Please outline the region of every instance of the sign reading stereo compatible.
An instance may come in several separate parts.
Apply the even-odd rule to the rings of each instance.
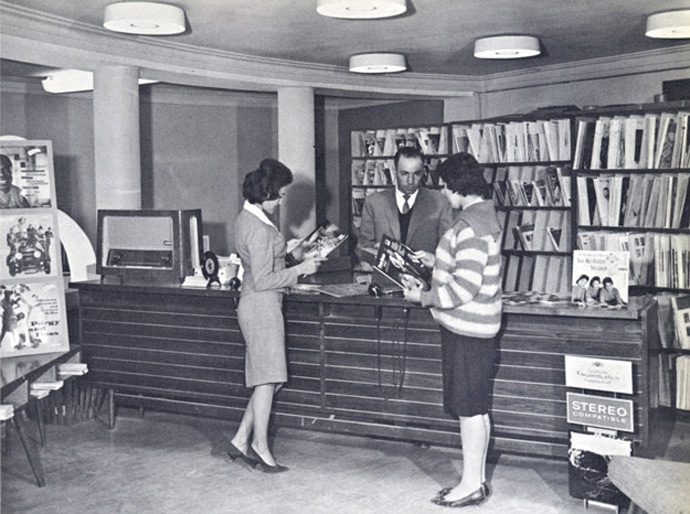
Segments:
[[[615,430],[634,432],[633,423],[634,419],[633,402],[629,400],[611,398],[573,393],[567,393],[567,421],[570,423]]]

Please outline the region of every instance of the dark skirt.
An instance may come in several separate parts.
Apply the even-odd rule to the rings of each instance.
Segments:
[[[492,379],[495,373],[495,364],[497,349],[497,343],[496,338],[475,338],[454,333],[441,326],[442,364],[443,379],[444,411],[454,417],[470,417],[488,413],[492,388]]]

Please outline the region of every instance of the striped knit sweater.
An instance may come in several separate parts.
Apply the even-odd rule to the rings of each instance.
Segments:
[[[481,201],[467,207],[461,212],[453,226],[444,235],[438,245],[435,256],[436,260],[432,278],[431,289],[422,293],[421,300],[422,305],[431,307],[431,312],[437,322],[450,331],[463,335],[479,338],[490,338],[495,336],[500,328],[502,307],[500,238],[501,231],[492,201]]]

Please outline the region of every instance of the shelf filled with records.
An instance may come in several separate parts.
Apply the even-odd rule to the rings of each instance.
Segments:
[[[351,131],[351,157],[388,157],[392,158],[400,147],[418,147],[426,156],[439,155],[447,155],[449,150],[448,143],[448,131],[446,126],[441,125],[429,127],[412,127]]]
[[[486,167],[486,178],[494,187],[494,200],[503,229],[502,253],[503,257],[503,291],[537,291],[549,293],[562,293],[570,291],[572,243],[572,185],[570,168],[572,139],[571,119],[565,117],[558,119],[500,119],[450,123],[451,152],[468,152]]]
[[[668,407],[672,407],[676,409],[690,410],[690,294],[664,292],[657,295],[660,344],[661,353],[659,357],[660,363],[659,385],[660,391],[660,405]]]
[[[508,165],[496,164],[486,165],[485,172],[488,181],[492,184],[494,192],[493,198],[503,230],[502,252],[504,273],[503,278],[503,291],[540,291],[550,293],[564,293],[570,291],[572,239],[572,228],[571,174],[568,162],[558,162],[536,164]]]
[[[367,196],[384,189],[394,187],[396,181],[394,157],[399,147],[415,147],[420,149],[425,157],[424,162],[425,174],[422,182],[425,187],[439,188],[439,180],[436,170],[440,161],[448,156],[449,147],[448,140],[448,127],[444,125],[437,126],[396,128],[369,130],[357,130],[351,132],[351,213],[354,226],[356,230],[360,227],[362,207]]]
[[[574,169],[611,170],[622,169],[631,170],[635,169],[662,170],[681,168],[690,168],[690,132],[689,125],[690,111],[669,112],[661,107],[652,112],[635,111],[626,113],[584,117],[576,120],[576,138],[573,165]]]
[[[688,128],[690,112],[670,112],[662,107],[652,112],[640,111],[584,117],[576,120],[575,156],[573,161],[577,202],[577,225],[576,248],[586,250],[630,251],[630,285],[635,292],[690,291],[690,132]]]
[[[518,163],[531,162],[570,161],[572,157],[571,146],[571,120],[567,118],[543,120],[511,120],[464,122],[455,122],[451,126],[452,152],[469,152],[481,163]]]

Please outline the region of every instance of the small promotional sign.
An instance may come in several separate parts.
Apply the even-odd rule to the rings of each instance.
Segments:
[[[614,430],[633,432],[634,420],[633,402],[629,400],[611,398],[573,393],[567,393],[567,419],[568,423],[597,427]]]
[[[571,441],[570,448],[575,449],[593,452],[599,455],[613,455],[632,456],[632,442],[625,440],[611,437],[607,437],[595,434],[588,434],[571,432]]]
[[[565,355],[565,378],[566,386],[570,387],[628,394],[633,394],[632,365],[631,361],[623,361]]]

